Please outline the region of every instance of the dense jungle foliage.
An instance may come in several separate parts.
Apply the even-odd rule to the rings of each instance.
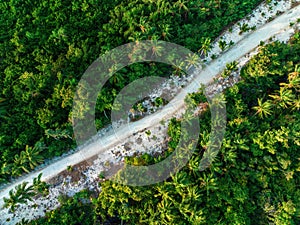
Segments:
[[[210,114],[209,110],[200,116],[201,130],[197,149],[186,166],[178,173],[164,182],[152,186],[140,187],[125,186],[107,181],[101,183],[102,190],[98,198],[94,198],[87,192],[83,192],[91,202],[82,209],[83,205],[76,197],[63,202],[61,208],[48,213],[46,217],[32,222],[29,224],[54,224],[58,221],[62,224],[102,224],[104,220],[109,224],[127,224],[238,224],[256,224],[295,225],[300,223],[300,115],[300,36],[298,32],[287,44],[276,42],[261,46],[259,53],[244,66],[241,72],[242,81],[225,91],[227,110],[227,129],[221,150],[217,158],[207,170],[200,172],[198,167],[201,158],[207,147],[210,130]],[[178,121],[174,120],[169,127],[169,133],[172,139],[169,148],[178,140]],[[151,157],[129,158],[128,163],[146,164],[155,160]],[[194,100],[193,104],[199,104],[203,98],[203,94],[199,93],[192,96]],[[112,218],[119,218],[119,222],[113,223]],[[74,216],[74,209],[80,216]],[[85,217],[89,216],[88,220],[81,219]]]
[[[80,78],[89,65],[102,54],[117,46],[136,40],[164,40],[180,44],[194,51],[199,51],[204,55],[209,48],[210,40],[214,39],[226,26],[250,13],[261,0],[233,0],[229,1],[179,0],[78,0],[74,1],[66,0],[33,1],[29,0],[1,0],[0,5],[1,14],[0,21],[0,119],[1,123],[0,132],[0,184],[14,177],[19,176],[31,170],[48,158],[60,155],[71,148],[75,148],[71,123],[71,109],[74,90]],[[153,65],[140,63],[131,66],[115,74],[109,81],[99,95],[96,110],[96,124],[98,129],[109,123],[109,114],[113,100],[119,90],[127,84],[140,77],[149,75],[168,76],[172,73],[172,68],[164,65]]]

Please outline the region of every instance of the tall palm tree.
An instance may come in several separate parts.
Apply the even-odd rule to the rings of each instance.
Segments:
[[[43,156],[40,154],[43,148],[43,144],[39,142],[33,147],[28,147],[30,146],[26,145],[25,150],[20,153],[20,155],[15,155],[11,173],[14,176],[18,176],[22,174],[22,171],[29,173],[30,171],[30,169],[34,169],[37,165],[43,162]]]
[[[163,53],[164,49],[163,45],[156,40],[157,39],[152,39],[152,46],[151,51],[152,49],[152,55],[159,56],[161,56]]]
[[[10,208],[10,209],[12,212],[15,211],[15,208],[19,202],[19,197],[14,194],[13,190],[10,190],[9,193],[9,198],[5,198],[4,196],[4,203],[3,207],[6,208]]]
[[[22,171],[28,172],[26,162],[27,162],[24,156],[24,153],[20,152],[22,153],[19,156],[18,154],[14,156],[14,161],[12,165],[11,166],[11,175],[14,176],[19,176],[24,172]]]
[[[202,195],[200,192],[201,192],[199,187],[198,185],[194,185],[192,186],[188,186],[187,189],[187,198],[193,201],[199,201],[201,199]]]
[[[27,187],[28,182],[22,182],[24,183],[17,185],[14,192],[14,190],[10,190],[9,194],[9,198],[5,198],[4,196],[4,208],[10,208],[11,211],[15,211],[15,207],[19,204],[24,204],[28,202],[26,201],[32,201],[32,197],[35,196],[35,192],[33,190],[33,186],[29,186]]]
[[[44,195],[44,196],[48,194],[49,192],[49,186],[46,182],[42,181],[41,182],[42,173],[40,173],[37,177],[33,179],[33,184],[32,186],[36,193],[40,193]]]
[[[218,43],[219,48],[223,51],[228,47],[228,43],[227,45],[226,41],[222,40],[221,39]]]
[[[189,2],[187,1],[181,0],[177,0],[179,1],[175,2],[174,6],[178,7],[179,8],[179,12],[181,12],[181,10],[186,11],[188,11],[189,10],[187,5],[185,4]]]
[[[300,67],[297,65],[296,64],[294,71],[294,72],[289,73],[288,76],[288,83],[281,83],[280,85],[288,88],[292,88],[299,89],[300,87],[300,77],[299,75],[300,71]]]
[[[121,88],[122,87],[123,87],[126,80],[125,79],[122,73],[116,72],[115,72],[109,80],[110,84],[114,85]]]
[[[171,35],[172,27],[168,24],[160,24],[159,26],[161,30],[161,34],[164,40],[168,40],[173,36]]]
[[[200,186],[205,188],[206,191],[206,195],[209,196],[209,190],[217,190],[218,188],[216,181],[215,177],[214,179],[214,175],[213,173],[209,174],[203,173],[202,177],[199,178],[200,184]]]
[[[27,144],[26,146],[24,154],[28,164],[31,169],[33,169],[39,164],[43,162],[43,156],[40,154],[42,150],[43,146],[43,144],[42,143],[38,143],[33,147],[29,147]]]
[[[173,60],[175,61],[170,62],[172,65],[173,70],[174,68],[174,74],[179,76],[180,75],[185,72],[182,71],[187,67],[187,63],[185,61],[181,61],[177,59]]]
[[[197,177],[200,176],[200,172],[201,173],[199,169],[199,166],[201,159],[199,155],[195,156],[192,156],[187,165],[190,171],[190,173],[193,177]]]
[[[294,111],[299,110],[300,110],[300,97],[296,98],[295,99],[293,102],[292,106],[292,110],[296,110]]]
[[[187,62],[187,66],[186,70],[187,69],[191,66],[197,66],[197,63],[199,63],[199,56],[197,54],[193,54],[189,53],[185,60],[186,64]]]
[[[144,18],[146,17],[140,17],[139,26],[143,34],[144,33],[148,33],[151,28],[149,22]]]
[[[156,12],[159,14],[166,15],[168,15],[171,11],[170,3],[166,1],[162,0],[156,0],[155,3],[157,10]]]
[[[271,101],[269,100],[268,100],[264,102],[262,102],[262,99],[258,98],[258,106],[254,106],[253,109],[257,111],[256,112],[255,114],[259,114],[257,115],[261,118],[267,117],[267,116],[272,114],[272,109],[273,105]]]
[[[231,62],[226,64],[226,69],[230,71],[236,71],[238,68],[238,62],[236,61]]]
[[[276,105],[277,104],[283,108],[288,108],[288,106],[292,105],[295,98],[295,95],[294,95],[292,90],[285,87],[280,87],[280,90],[276,93],[278,94],[273,95],[269,95],[270,97],[274,99]]]
[[[207,56],[208,52],[211,50],[212,46],[211,40],[210,38],[206,38],[202,40],[201,43],[201,48],[197,51],[200,52],[200,55]]]
[[[182,0],[178,0],[174,5],[176,8],[177,6],[180,14],[181,14],[182,9],[184,13],[184,19],[187,20],[188,18],[189,9],[187,5],[188,1]]]

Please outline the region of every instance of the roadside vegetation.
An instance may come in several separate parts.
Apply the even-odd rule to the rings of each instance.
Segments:
[[[300,40],[298,32],[287,44],[276,42],[266,45],[261,45],[259,53],[251,59],[241,72],[242,80],[238,83],[224,92],[227,103],[227,129],[221,150],[216,159],[206,171],[199,171],[199,163],[208,143],[210,130],[210,114],[209,109],[200,115],[201,127],[197,149],[188,163],[180,172],[167,180],[155,185],[143,187],[134,187],[117,184],[108,180],[101,183],[101,193],[95,198],[86,192],[86,199],[90,199],[89,204],[84,206],[79,203],[76,197],[63,203],[61,207],[49,213],[45,217],[29,223],[33,225],[42,224],[69,224],[105,224],[133,224],[248,224],[263,225],[268,224],[283,225],[300,224],[300,143],[299,139],[300,135]],[[169,134],[171,138],[169,149],[162,158],[171,153],[179,138],[178,133],[180,129],[178,121],[173,119],[169,127]],[[145,165],[154,163],[157,159],[147,155],[140,157],[127,158],[127,164]],[[201,92],[192,95],[194,101],[189,104],[197,104],[205,103],[205,98]],[[76,216],[72,217],[74,210],[84,216],[89,215],[89,220],[82,222],[82,217]]]
[[[9,198],[4,198],[4,208],[9,208],[11,212],[14,212],[16,208],[20,204],[26,204],[28,200],[29,201],[34,201],[34,198],[38,196],[38,195],[42,195],[47,196],[45,195],[49,194],[48,189],[49,185],[45,182],[40,180],[42,175],[43,174],[39,174],[38,177],[34,178],[33,180],[33,184],[28,186],[28,182],[23,182],[23,183],[16,186],[15,190],[10,190],[9,194]]]
[[[0,3],[1,16],[0,21],[0,124],[0,184],[30,171],[47,159],[61,155],[75,146],[71,122],[71,110],[75,88],[83,73],[93,61],[102,54],[118,46],[132,41],[143,40],[163,40],[173,42],[184,46],[205,56],[210,48],[211,41],[219,35],[225,27],[250,13],[262,0],[205,1],[201,0],[190,1],[178,0],[116,0],[112,1],[80,0],[75,1],[65,0],[33,1],[5,0]],[[112,103],[118,92],[127,84],[138,78],[149,75],[168,76],[172,73],[173,68],[158,63],[154,64],[140,63],[125,68],[114,75],[99,95],[96,107],[96,125],[98,129],[108,124]]]

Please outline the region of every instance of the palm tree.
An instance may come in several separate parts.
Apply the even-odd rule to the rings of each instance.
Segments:
[[[283,108],[288,108],[289,105],[292,105],[295,98],[295,95],[294,95],[292,90],[288,89],[285,87],[280,87],[280,89],[276,95],[269,95],[270,97],[274,99],[276,105],[277,104]]]
[[[193,54],[189,53],[185,60],[186,64],[187,62],[187,66],[186,70],[187,69],[191,66],[196,66],[199,62],[199,56],[197,54]]]
[[[26,201],[32,201],[32,197],[35,196],[32,185],[27,187],[28,182],[22,182],[24,183],[17,185],[14,192],[14,190],[10,190],[9,193],[9,198],[5,198],[4,196],[4,208],[10,208],[11,211],[15,211],[15,207],[19,204],[24,204],[28,202]]]
[[[185,171],[181,171],[172,176],[173,182],[175,184],[176,188],[183,188],[190,185],[192,183],[189,178],[188,173],[184,172]]]
[[[44,195],[44,196],[48,194],[49,192],[49,186],[46,182],[42,181],[41,182],[42,173],[40,173],[37,177],[33,179],[33,184],[32,186],[34,191],[35,189],[36,193],[40,193]]]
[[[29,147],[27,144],[24,153],[25,156],[24,156],[27,160],[27,162],[30,168],[33,169],[39,164],[43,162],[43,156],[40,154],[43,147],[43,144],[40,142],[39,142],[33,147]]]
[[[137,105],[137,109],[140,114],[140,116],[143,116],[144,111],[145,113],[145,108],[142,103],[138,103]]]
[[[211,43],[211,39],[209,38],[204,38],[206,39],[202,39],[201,43],[201,47],[198,52],[200,52],[201,57],[202,55],[207,56],[208,52],[210,51],[212,47]]]
[[[184,61],[181,61],[177,59],[173,60],[175,61],[169,62],[171,63],[174,70],[174,75],[178,75],[179,76],[187,66],[186,64],[188,64]]]
[[[300,71],[300,67],[297,65],[296,64],[294,71],[294,72],[289,73],[288,76],[288,83],[280,83],[280,85],[284,87],[291,88],[299,89],[300,87],[300,79],[299,75]]]
[[[222,51],[224,51],[228,45],[227,45],[226,41],[222,40],[221,39],[218,43],[219,47]]]
[[[187,5],[185,4],[189,2],[188,1],[180,0],[178,0],[174,5],[174,6],[179,8],[179,12],[181,15],[181,11],[183,8],[184,15],[184,19],[187,20],[188,18],[189,9]]]
[[[237,65],[238,67],[238,62],[236,61],[231,62],[226,64],[226,68],[223,72],[221,76],[224,78],[225,78],[231,75],[233,71],[236,71],[238,69]]]
[[[200,192],[201,192],[199,187],[198,185],[194,185],[192,186],[188,186],[187,189],[187,198],[192,200],[193,201],[199,201],[201,199],[202,195]]]
[[[14,176],[19,176],[21,175],[23,171],[28,172],[30,172],[27,169],[26,164],[26,160],[23,153],[21,152],[19,156],[18,154],[14,156],[14,161],[11,167],[11,175]]]
[[[256,110],[255,116],[257,113],[259,117],[262,118],[267,117],[267,116],[272,114],[272,109],[273,105],[271,101],[269,100],[265,101],[267,102],[262,102],[262,99],[258,98],[258,106],[254,106],[253,109]]]
[[[4,203],[3,208],[10,208],[10,209],[12,212],[15,211],[15,208],[19,202],[19,200],[18,196],[15,195],[13,191],[14,190],[10,190],[9,193],[9,197],[8,199],[4,197]]]
[[[43,147],[43,143],[39,142],[33,147],[28,147],[30,146],[26,145],[25,150],[20,153],[20,155],[15,155],[14,159],[14,163],[12,167],[12,172],[11,172],[13,176],[17,176],[21,175],[22,171],[22,170],[28,173],[30,172],[30,169],[34,169],[37,165],[43,162],[43,156],[40,154]]]
[[[164,48],[161,43],[159,43],[156,39],[152,39],[152,46],[151,51],[152,49],[152,55],[159,56],[161,56],[163,54]],[[154,38],[153,35],[152,38]]]
[[[141,17],[139,22],[139,26],[143,34],[144,33],[148,33],[150,29],[151,28],[149,24],[146,20],[145,17]]]
[[[300,97],[296,98],[295,99],[293,102],[292,106],[292,110],[296,110],[294,111],[299,110],[300,110]]]
[[[179,11],[180,13],[182,8],[185,12],[189,10],[186,4],[187,3],[189,3],[187,2],[189,1],[179,0],[173,5],[179,8]]]
[[[171,12],[170,7],[171,9],[170,4],[170,3],[166,1],[162,0],[158,0],[154,1],[156,6],[157,10],[156,9],[157,14],[167,15]]]
[[[169,24],[160,24],[159,26],[161,30],[161,34],[164,40],[170,40],[168,39],[173,36],[171,34],[172,28]]]
[[[237,65],[238,67],[238,62],[236,61],[232,61],[234,62],[231,62],[227,64],[226,65],[226,69],[230,71],[236,71],[238,69]]]
[[[210,133],[208,131],[204,130],[201,134],[200,132],[200,138],[199,143],[201,147],[205,150],[208,148],[209,143]]]
[[[115,72],[109,80],[110,84],[114,85],[121,88],[124,86],[125,80],[125,79],[122,73],[118,72]]]
[[[199,178],[200,184],[200,186],[205,187],[207,197],[208,195],[209,197],[209,190],[216,190],[218,189],[216,181],[216,179],[215,179],[213,174],[212,173],[208,175],[205,173],[203,173],[203,177]]]

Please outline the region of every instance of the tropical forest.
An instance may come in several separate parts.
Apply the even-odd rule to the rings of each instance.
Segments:
[[[214,224],[227,225],[300,225],[300,14],[299,1],[275,0],[105,0],[40,0],[1,0],[0,5],[1,13],[0,22],[0,224],[61,225],[106,225],[110,224],[131,225],[187,225]],[[189,50],[195,54],[185,60],[186,70],[177,65],[170,65],[160,62],[139,62],[124,67],[113,74],[98,93],[95,105],[94,123],[99,135],[93,139],[98,152],[91,157],[84,153],[91,149],[87,143],[80,145],[76,140],[73,123],[74,114],[85,112],[84,105],[75,113],[73,106],[74,97],[83,74],[96,59],[120,46],[131,43],[137,46],[144,41],[150,41],[159,47],[159,43],[173,43]],[[117,182],[111,177],[124,175],[124,167],[149,167],[161,163],[177,152],[177,146],[187,138],[182,123],[193,124],[192,120],[199,122],[200,130],[192,135],[196,140],[193,151],[191,145],[180,146],[181,152],[189,156],[184,165],[175,173],[167,174],[166,179],[147,185],[134,185]],[[125,124],[142,124],[138,131],[121,132],[124,138],[110,138],[111,133],[118,134],[111,126],[114,103],[123,89],[138,79],[160,77],[165,79],[167,90],[152,90],[150,97],[144,98],[130,106]],[[196,84],[195,91],[188,93],[181,99],[186,107],[174,106],[174,112],[162,119],[164,110],[175,95],[189,89],[194,78],[207,76],[197,69],[196,62],[201,62],[212,74],[204,85]],[[226,125],[217,153],[211,151],[213,132],[221,124]],[[212,119],[216,102],[211,100],[211,96],[218,96],[217,101],[226,111],[226,118]],[[200,169],[205,157],[212,159],[205,164],[205,169]],[[142,88],[132,91],[136,95],[142,92]],[[158,54],[158,50],[152,47],[152,54]],[[193,78],[185,71],[194,71]]]

